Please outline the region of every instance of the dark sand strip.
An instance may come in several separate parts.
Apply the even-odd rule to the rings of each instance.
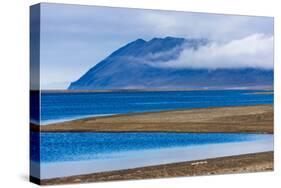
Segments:
[[[273,152],[265,152],[263,153],[251,154],[236,156],[226,157],[211,159],[197,161],[177,163],[147,167],[137,168],[133,169],[116,171],[100,173],[96,173],[85,175],[72,176],[63,178],[58,178],[43,180],[41,180],[40,184],[43,185],[64,184],[71,183],[84,183],[88,182],[109,181],[121,180],[136,179],[162,178],[184,176],[192,176],[207,175],[220,174],[243,173],[253,172],[268,171],[273,171]]]
[[[255,106],[223,107],[215,108],[190,109],[188,110],[177,110],[158,112],[140,113],[100,117],[87,118],[83,119],[41,126],[39,130],[49,132],[179,132],[202,133],[273,133],[273,105],[257,105]]]

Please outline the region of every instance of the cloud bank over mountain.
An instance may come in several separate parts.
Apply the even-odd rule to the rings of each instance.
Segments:
[[[177,59],[172,60],[164,62],[158,62],[146,60],[146,62],[151,65],[166,68],[173,68],[182,69],[186,68],[201,69],[237,68],[252,68],[273,69],[274,55],[274,43],[273,45],[274,40],[272,35],[268,35],[257,33],[238,40],[233,40],[229,42],[223,43],[211,42],[206,45],[202,46],[197,49],[188,48],[184,48],[181,52]],[[151,57],[159,57],[164,56],[171,53],[176,50],[172,49],[172,50],[164,53],[162,52],[158,54],[151,54],[145,59],[151,59]]]
[[[272,46],[272,42],[273,38],[260,34],[256,34],[239,40],[235,40],[228,43],[220,44],[210,42],[205,39],[190,39],[170,37],[160,38],[154,38],[148,41],[141,39],[135,40],[114,51],[107,57],[91,68],[77,80],[71,83],[68,89],[74,90],[105,89],[132,89],[163,88],[167,89],[186,88],[201,88],[218,89],[241,88],[251,88],[255,89],[262,88],[271,88],[273,84],[273,71],[271,68],[271,63],[264,65],[263,61],[271,60],[270,54]]]
[[[186,55],[192,54],[192,59],[195,63],[204,59],[206,65],[223,62],[223,58],[232,57],[230,54],[226,55],[217,54],[208,61],[202,57],[198,57],[200,53],[208,55],[213,53],[214,49],[222,50],[237,40],[241,40],[257,33],[261,33],[268,37],[273,36],[273,31],[274,19],[270,17],[229,15],[187,12],[120,8],[55,4],[41,3],[41,34],[40,38],[41,42],[40,50],[41,62],[41,84],[46,89],[62,89],[65,82],[69,83],[74,80],[78,79],[81,75],[105,58],[110,53],[131,41],[141,38],[147,41],[155,37],[162,38],[169,36],[180,38],[204,38],[209,40],[212,45],[208,48],[202,49],[196,53],[192,51],[184,51],[179,59],[178,67],[185,67],[184,60]],[[250,54],[246,55],[243,54],[245,58],[249,58]],[[52,83],[61,83],[60,86]]]

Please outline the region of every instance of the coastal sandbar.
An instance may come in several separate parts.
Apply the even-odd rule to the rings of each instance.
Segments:
[[[135,113],[129,114],[98,117],[94,117],[56,123],[40,126],[40,131],[51,132],[178,132],[201,133],[273,133],[273,105],[256,105],[254,106],[220,107],[212,108],[187,109],[185,110],[175,110],[156,112]]]

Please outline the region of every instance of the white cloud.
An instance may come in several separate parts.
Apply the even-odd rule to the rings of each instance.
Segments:
[[[273,57],[274,49],[273,44],[274,40],[272,35],[254,34],[238,40],[233,40],[229,42],[221,44],[217,43],[212,43],[206,46],[201,47],[197,50],[188,49],[184,49],[179,56],[178,59],[165,62],[159,62],[153,64],[159,66],[170,68],[206,68],[210,69],[225,68],[257,68],[272,69],[273,67],[274,55]]]
[[[258,33],[273,34],[273,18],[269,17],[248,16],[230,15],[217,14],[195,13],[190,12],[158,11],[147,11],[146,14],[137,14],[138,22],[140,24],[145,28],[148,28],[149,32],[159,37],[172,36],[182,37],[187,38],[207,38],[210,40],[216,41],[227,42],[231,40],[245,37],[254,33]]]
[[[136,9],[120,8],[102,7],[43,3],[41,9],[41,70],[40,75],[43,81],[47,83],[72,81],[76,80],[88,70],[110,54],[122,46],[139,38],[149,40],[155,37],[159,37],[163,38],[167,36],[189,38],[205,38],[211,41],[222,42],[227,42],[245,37],[255,33],[263,33],[267,35],[273,35],[273,29],[274,21],[272,17],[246,16],[198,13],[175,11],[167,11]]]

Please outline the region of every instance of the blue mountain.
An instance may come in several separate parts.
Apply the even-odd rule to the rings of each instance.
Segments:
[[[84,74],[76,81],[71,83],[68,89],[73,90],[109,89],[147,89],[151,88],[166,89],[195,88],[239,88],[252,87],[256,88],[265,86],[272,87],[273,83],[273,70],[260,69],[256,68],[217,69],[189,69],[169,68],[161,66],[161,63],[176,59],[177,59],[183,49],[189,48],[195,50],[203,46],[208,44],[208,40],[204,39],[187,39],[181,38],[167,37],[165,38],[154,38],[149,41],[138,39],[126,45],[115,51]],[[156,64],[146,63],[148,62],[156,62]]]

